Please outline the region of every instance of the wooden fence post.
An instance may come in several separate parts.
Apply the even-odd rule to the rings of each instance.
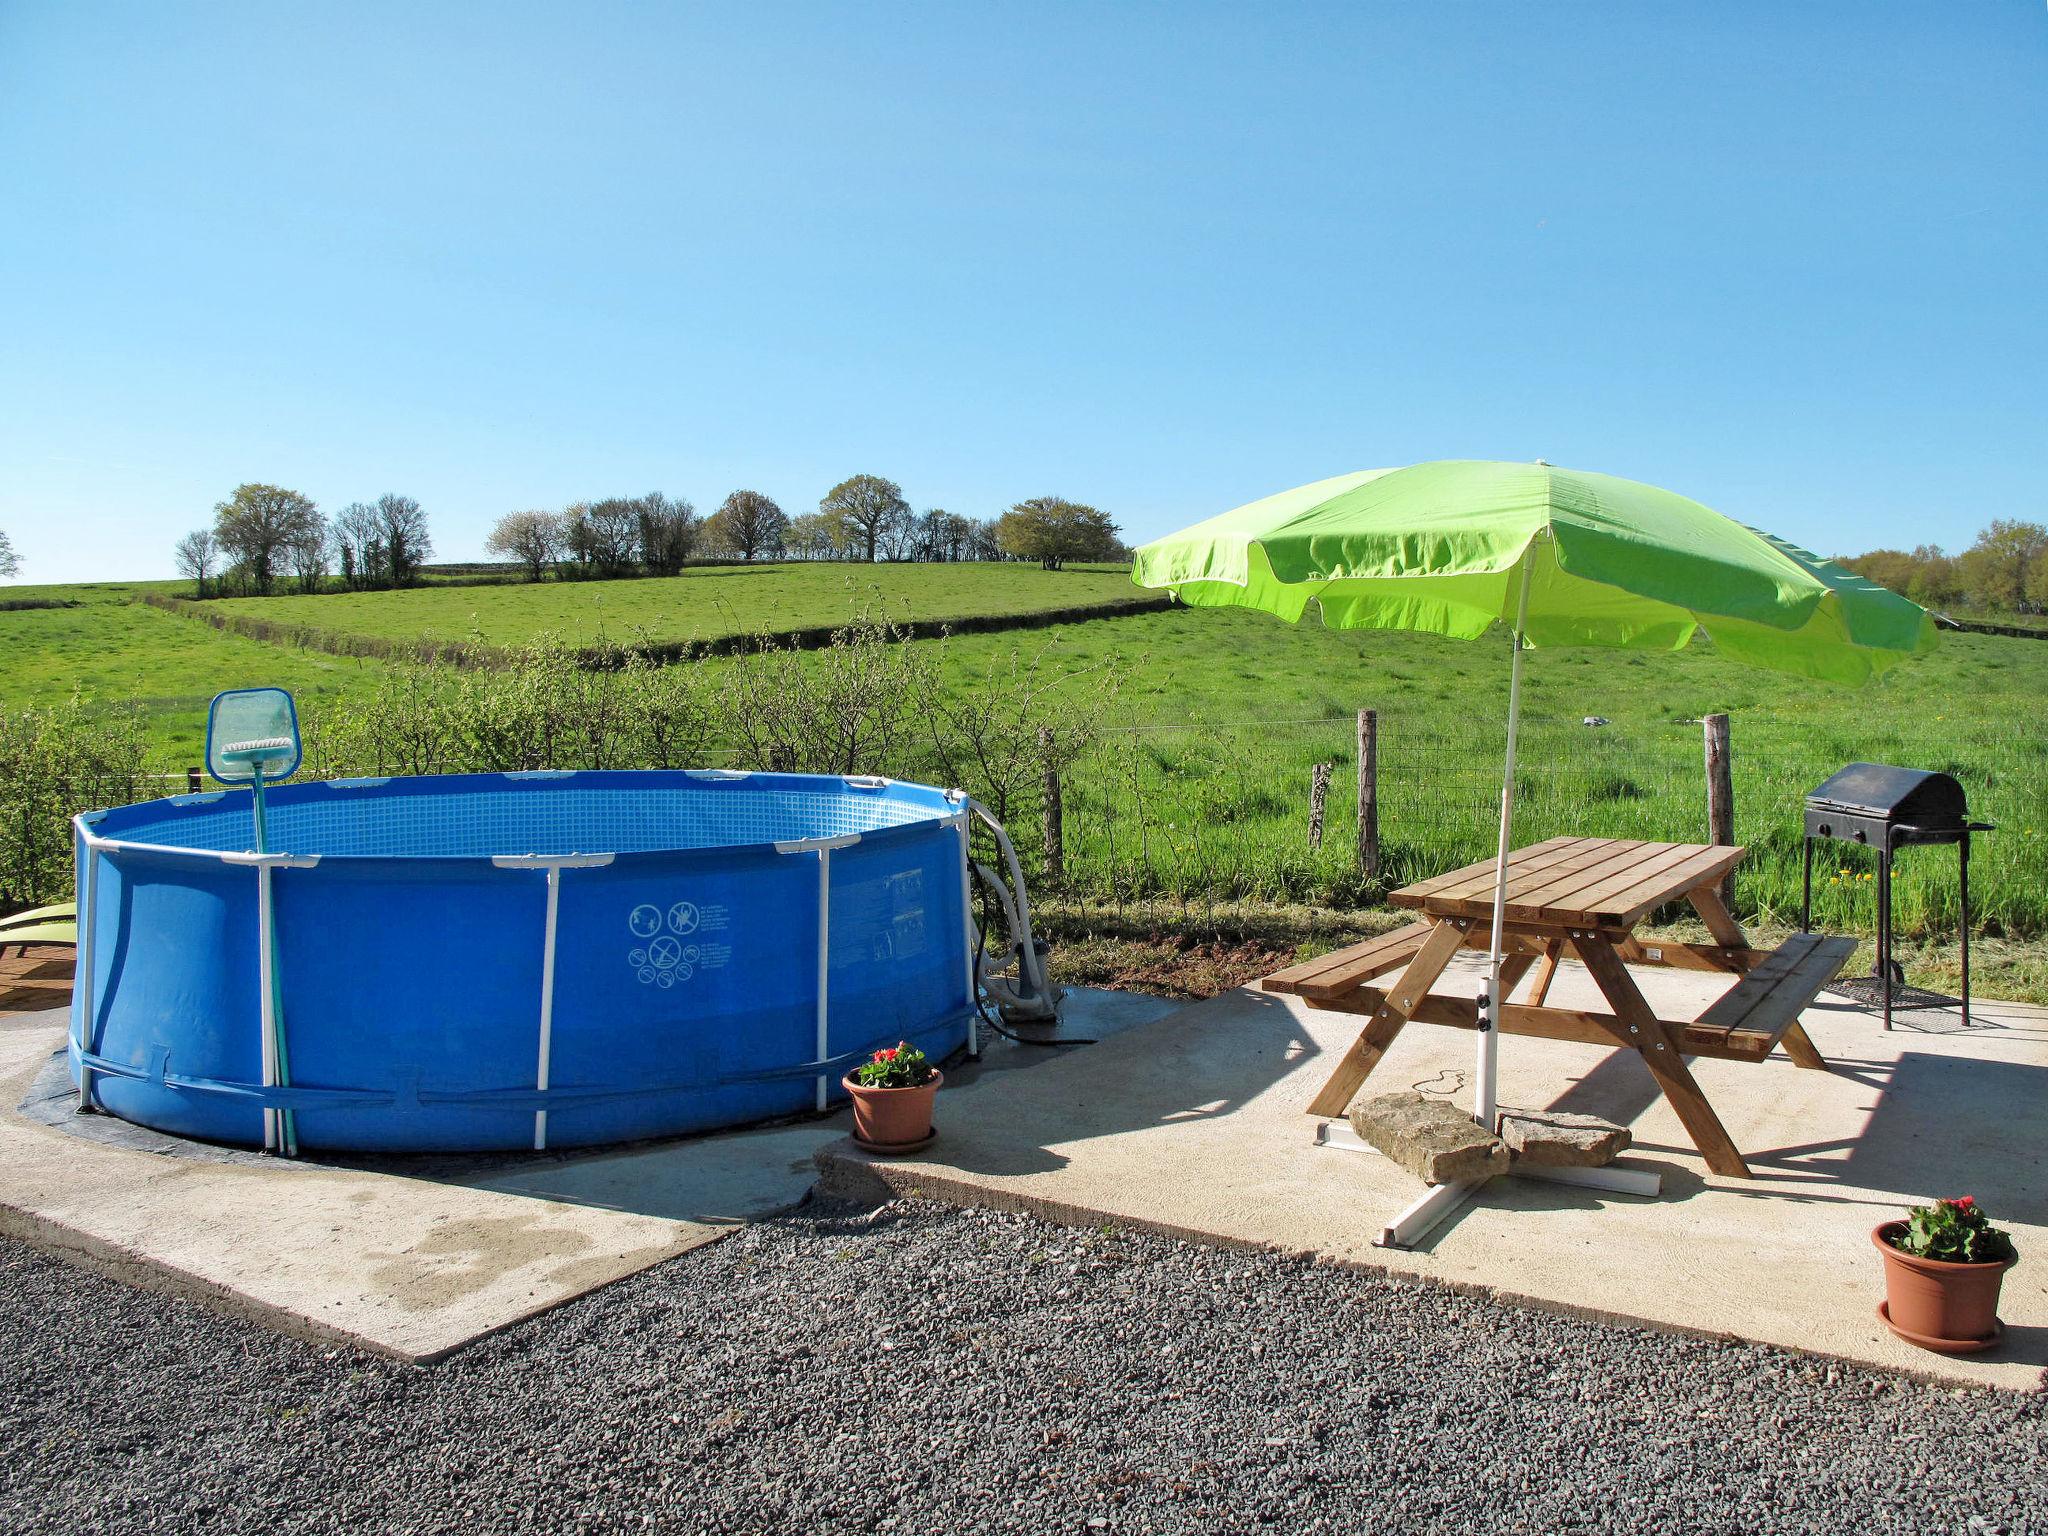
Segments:
[[[1375,709],[1360,709],[1356,719],[1357,763],[1357,857],[1362,874],[1366,880],[1376,879],[1379,873],[1380,855],[1377,803],[1377,719]]]
[[[1334,768],[1333,763],[1324,762],[1313,765],[1312,773],[1310,803],[1309,844],[1311,852],[1320,850],[1324,830],[1326,800]]]
[[[1733,846],[1735,842],[1732,779],[1730,755],[1731,735],[1729,714],[1717,713],[1704,717],[1703,722],[1709,841],[1716,846]],[[1721,883],[1720,892],[1723,902],[1732,908],[1734,899],[1734,875],[1732,869]]]
[[[1063,808],[1060,774],[1053,748],[1052,731],[1040,726],[1038,736],[1042,765],[1042,843],[1047,876],[1054,885],[1064,881]]]

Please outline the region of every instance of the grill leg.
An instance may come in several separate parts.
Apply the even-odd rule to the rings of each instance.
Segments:
[[[1808,834],[1803,841],[1804,853],[1801,933],[1811,932],[1810,912],[1811,906],[1813,861],[1814,853],[1812,835]]]
[[[1970,1026],[1970,958],[1971,926],[1968,887],[1970,835],[1965,830],[1960,843],[1960,899],[1961,995],[1962,1019],[1965,1029]]]
[[[1878,964],[1881,980],[1883,1027],[1886,1031],[1892,1030],[1893,992],[1892,965],[1892,854],[1887,846],[1880,854],[1878,905],[1879,911]]]

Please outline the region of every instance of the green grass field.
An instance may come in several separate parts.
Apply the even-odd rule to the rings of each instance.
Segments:
[[[499,586],[428,586],[404,591],[222,599],[221,609],[285,625],[301,625],[389,641],[479,639],[493,645],[518,645],[546,632],[573,646],[600,641],[703,641],[737,635],[838,625],[867,610],[900,623],[1014,615],[1127,602],[1142,596],[1121,570],[1089,566],[1053,572],[1022,564],[860,565],[828,563],[736,565],[694,568],[676,577],[593,582],[561,581]]]
[[[167,767],[196,760],[202,742],[207,702],[221,689],[268,683],[289,687],[309,701],[338,697],[382,664],[260,644],[126,599],[143,586],[172,589],[171,582],[87,587],[0,588],[7,597],[50,597],[79,600],[79,607],[0,612],[0,710],[61,702],[75,691],[92,701],[141,703],[153,741]]]
[[[1380,815],[1386,882],[1398,884],[1490,853],[1496,824],[1507,685],[1506,641],[1457,642],[1422,635],[1288,626],[1259,613],[1206,610],[1106,619],[1023,637],[976,636],[950,642],[951,663],[963,683],[997,644],[1054,645],[1058,665],[1123,669],[1119,702],[1102,747],[1070,772],[1065,815],[1069,870],[1081,886],[1135,898],[1341,900],[1357,896],[1352,849],[1355,709],[1379,711]],[[1941,649],[1864,690],[1815,683],[1722,661],[1703,643],[1668,654],[1581,649],[1531,652],[1525,675],[1525,724],[1518,782],[1518,842],[1565,834],[1705,840],[1702,714],[1731,714],[1738,838],[1753,849],[1738,878],[1742,905],[1774,922],[1798,919],[1801,801],[1831,771],[1858,758],[1948,770],[1966,783],[1974,814],[2002,828],[1976,842],[1971,895],[1980,920],[2020,937],[2048,934],[2048,734],[2039,725],[2048,688],[2048,642],[1949,634]],[[1902,925],[1941,928],[1956,919],[1954,852],[1930,849],[1903,856],[1896,888]],[[1870,920],[1873,860],[1851,854],[1818,865],[1816,919],[1857,928]],[[1307,839],[1310,774],[1318,761],[1335,765],[1323,850],[1311,854]]]
[[[948,685],[962,699],[1016,655],[1082,674],[1071,690],[1097,700],[1115,683],[1100,742],[1065,776],[1069,883],[1093,899],[1184,903],[1370,900],[1351,856],[1352,711],[1379,710],[1384,884],[1405,881],[1490,852],[1506,698],[1506,643],[1291,626],[1252,612],[1179,610],[953,638],[941,645]],[[1797,918],[1800,799],[1840,764],[1860,758],[1947,769],[1964,779],[1976,814],[2001,826],[1977,845],[1972,897],[1988,930],[2031,942],[2048,934],[2048,735],[2039,727],[2048,687],[2048,642],[1949,634],[1940,650],[1859,691],[1727,664],[1702,644],[1677,654],[1569,650],[1531,653],[1527,672],[1519,840],[1571,833],[1697,840],[1705,835],[1699,715],[1722,710],[1733,716],[1738,837],[1754,850],[1738,878],[1741,905],[1770,922]],[[650,581],[247,601],[243,606],[369,615],[396,639],[412,613],[464,635],[488,598],[505,600],[486,636],[512,642],[550,626],[578,640],[666,623],[764,629],[845,618],[880,590],[899,619],[1115,601],[1133,590],[1117,571],[1047,573],[1020,567],[773,568]],[[256,642],[129,601],[115,588],[69,590],[81,607],[0,614],[9,666],[0,676],[0,704],[12,708],[64,698],[75,686],[94,698],[144,700],[155,748],[168,768],[193,760],[208,695],[222,687],[281,682],[316,705],[373,685],[382,665]],[[1903,861],[1898,902],[1903,925],[1937,933],[1955,919],[1953,855],[1924,849]],[[1868,858],[1823,863],[1817,915],[1834,927],[1867,928],[1873,903]],[[1308,786],[1316,762],[1335,765],[1324,848],[1307,848]],[[1035,806],[1015,810],[1020,842],[1036,862]],[[714,588],[730,595],[683,609],[672,594]],[[883,768],[914,772],[919,760],[909,749]]]

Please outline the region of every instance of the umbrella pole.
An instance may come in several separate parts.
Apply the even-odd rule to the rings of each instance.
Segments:
[[[1496,1093],[1499,1020],[1503,1005],[1502,980],[1507,869],[1510,854],[1522,676],[1532,559],[1526,556],[1522,564],[1516,620],[1511,635],[1512,652],[1505,759],[1486,988],[1480,1008],[1476,1050],[1474,1119],[1485,1129],[1494,1130],[1498,1112]]]
[[[1487,983],[1479,1011],[1475,1073],[1473,1119],[1491,1132],[1498,1114],[1496,1095],[1497,1047],[1504,937],[1506,871],[1512,828],[1513,794],[1519,724],[1519,700],[1532,556],[1525,556],[1521,570],[1516,620],[1513,630],[1507,738]],[[1480,1179],[1434,1186],[1397,1215],[1374,1239],[1376,1246],[1410,1248],[1467,1201],[1487,1180]]]

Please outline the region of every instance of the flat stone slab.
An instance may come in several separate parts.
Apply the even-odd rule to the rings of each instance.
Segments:
[[[1413,1178],[1386,1160],[1316,1147],[1307,1104],[1358,1032],[1360,1019],[1243,988],[1021,1073],[993,1073],[940,1094],[937,1141],[918,1157],[887,1163],[838,1142],[821,1152],[828,1188],[852,1194],[887,1186],[1092,1225],[1110,1221],[1186,1237],[1316,1255],[1599,1318],[1756,1341],[1963,1383],[2039,1391],[2048,1375],[2048,1033],[2048,1008],[1985,1001],[1970,1031],[1885,1033],[1868,1013],[1824,999],[1803,1017],[1834,1072],[1698,1058],[1692,1070],[1758,1177],[1739,1181],[1708,1172],[1638,1057],[1593,1046],[1512,1036],[1499,1042],[1504,1106],[1596,1115],[1629,1127],[1635,1142],[1617,1165],[1660,1172],[1665,1194],[1651,1200],[1535,1180],[1495,1179],[1415,1252],[1373,1248],[1370,1238],[1417,1194]],[[1874,1314],[1883,1286],[1870,1228],[1909,1205],[1968,1190],[2015,1236],[2024,1261],[2005,1277],[2005,1343],[1981,1357],[1936,1357],[1894,1338]],[[1473,1038],[1463,1030],[1410,1024],[1367,1085],[1380,1092],[1431,1080],[1469,1085]],[[1660,1013],[1690,1018],[1728,986],[1725,976],[1641,967],[1632,974]],[[1563,965],[1551,992],[1555,1007],[1602,1007],[1581,966]],[[1442,988],[1477,993],[1484,965],[1461,957]]]
[[[1606,1165],[1631,1144],[1629,1129],[1596,1116],[1555,1111],[1512,1111],[1502,1115],[1500,1123],[1501,1138],[1512,1159],[1535,1167],[1597,1167]]]
[[[1359,1137],[1414,1176],[1433,1186],[1495,1176],[1508,1170],[1510,1158],[1502,1139],[1482,1129],[1468,1114],[1447,1101],[1413,1091],[1369,1096],[1354,1105],[1348,1118]]]

